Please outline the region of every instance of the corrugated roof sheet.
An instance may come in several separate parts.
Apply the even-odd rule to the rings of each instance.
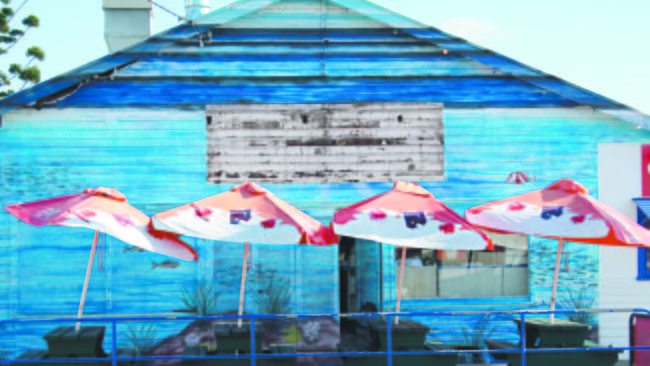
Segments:
[[[632,109],[454,36],[412,20],[365,0],[257,0],[242,0],[199,18],[195,24],[184,24],[58,77],[54,78],[0,101],[0,110],[29,106],[158,106],[172,107],[249,101],[277,103],[298,102],[422,101],[444,103],[447,108],[504,107],[562,107],[587,106],[599,109],[645,128],[650,127],[650,118]]]

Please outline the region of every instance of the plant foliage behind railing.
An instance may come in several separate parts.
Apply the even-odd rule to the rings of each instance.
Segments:
[[[150,349],[155,345],[157,328],[156,324],[152,323],[144,323],[137,327],[131,327],[131,325],[127,325],[128,332],[126,336],[136,356],[140,356],[147,355]]]
[[[183,287],[181,294],[181,301],[189,312],[193,313],[200,316],[216,314],[219,296],[219,292],[213,282],[205,279],[201,279],[192,285]]]

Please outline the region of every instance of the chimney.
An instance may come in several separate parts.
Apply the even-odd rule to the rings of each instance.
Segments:
[[[186,15],[188,19],[193,20],[198,18],[210,12],[210,0],[186,0]]]
[[[146,0],[103,0],[103,6],[105,18],[105,30],[104,34],[106,43],[110,53],[114,52],[129,46],[143,40],[152,35],[152,4]]]

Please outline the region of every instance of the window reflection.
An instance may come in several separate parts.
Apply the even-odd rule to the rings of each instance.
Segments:
[[[495,251],[461,251],[418,249],[407,249],[402,292],[402,299],[461,298],[497,297],[510,296],[528,296],[528,237],[523,235],[509,234],[489,234],[492,238],[495,245]],[[395,253],[396,257],[396,264],[399,268],[401,261],[401,248],[397,248]],[[398,269],[395,274],[400,274]]]

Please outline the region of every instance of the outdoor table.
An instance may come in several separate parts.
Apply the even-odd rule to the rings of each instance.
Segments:
[[[251,364],[250,359],[240,358],[234,358],[230,359],[186,359],[182,360],[182,365],[187,366],[210,366],[214,365],[223,366],[248,366]],[[297,363],[297,357],[284,357],[282,358],[256,358],[256,365],[263,366],[295,366]],[[226,355],[222,353],[210,353],[206,346],[193,346],[186,347],[183,356],[196,356],[219,355]],[[264,353],[279,354],[292,354],[296,353],[293,345],[285,344],[273,344],[269,346],[269,352]],[[235,355],[232,353],[227,353],[227,355]]]
[[[263,358],[257,359],[256,364],[260,366],[296,366],[298,358],[296,357],[284,357],[282,358]],[[271,344],[269,347],[269,353],[274,354],[295,354],[296,352],[295,347],[290,344]]]
[[[458,353],[448,353],[446,354],[433,354],[411,355],[393,355],[393,366],[455,366],[458,362]],[[387,356],[381,355],[375,356],[344,356],[342,358],[347,366],[383,366],[387,365]],[[440,342],[431,341],[427,341],[422,348],[409,350],[401,349],[397,351],[434,351],[451,350],[452,348]],[[339,352],[368,352],[369,350],[360,349],[353,344],[337,344],[337,348]]]
[[[118,348],[117,353],[117,358],[121,358],[140,357],[143,355],[139,356],[132,348]],[[138,361],[132,361],[128,360],[130,361],[118,361],[117,364],[119,366],[129,366]],[[104,364],[108,366],[112,365],[112,361],[107,362],[109,363]],[[111,358],[113,354],[109,354],[107,358]],[[97,363],[93,363],[93,365],[103,365],[98,363]]]
[[[39,360],[47,358],[47,351],[43,350],[29,350],[16,358],[16,360]],[[42,365],[45,363],[38,363],[37,361],[33,363],[9,363],[9,365],[34,366],[38,365]]]
[[[603,351],[565,352],[528,353],[526,357],[526,366],[574,366],[578,365],[601,366],[614,366],[618,361],[618,354],[623,351],[611,350]],[[491,353],[492,358],[499,360],[507,360],[509,366],[521,366],[521,355],[518,351],[514,353]],[[520,345],[511,342],[487,340],[486,344],[490,350],[516,350],[520,349]],[[589,341],[586,341],[581,345],[570,348],[585,348],[602,347]],[[560,347],[549,347],[552,348],[562,348]]]
[[[542,348],[565,347],[577,348],[583,345],[588,331],[591,327],[587,325],[562,319],[555,319],[552,324],[548,318],[531,318],[525,320],[526,328],[526,347],[531,348]],[[515,318],[514,321],[517,325],[521,335],[521,319]]]
[[[401,319],[398,324],[391,324],[393,351],[451,350],[452,348],[439,342],[425,341],[430,328],[418,322],[406,319]],[[369,329],[372,337],[379,340],[378,344],[370,342],[365,346],[355,342],[336,345],[340,352],[387,352],[387,322],[384,318],[372,317],[354,319],[356,326]],[[418,366],[422,365],[451,366],[456,365],[458,361],[458,353],[448,354],[410,355],[393,356],[393,366]],[[387,356],[347,356],[342,358],[348,366],[379,366],[387,364]]]
[[[532,349],[575,348],[602,347],[586,340],[586,334],[591,326],[562,319],[556,319],[552,322],[547,318],[532,318],[525,320],[526,330],[525,342],[527,348]],[[559,352],[527,353],[527,366],[544,366],[548,365],[561,366],[587,365],[594,366],[613,366],[618,360],[618,355],[622,351],[610,350],[605,351]],[[509,366],[517,366],[521,364],[521,353],[492,353],[491,356],[495,359],[508,361]],[[522,343],[517,344],[509,342],[492,340],[485,340],[486,344],[490,350],[520,349]],[[515,317],[514,321],[521,333],[521,320]]]
[[[81,327],[77,332],[73,326],[60,326],[51,331],[43,337],[46,341],[48,346],[48,358],[84,358],[107,357],[102,345],[106,326],[87,326]]]
[[[240,328],[237,324],[237,320],[232,322],[220,323],[215,326],[215,336],[217,343],[217,351],[221,354],[245,354],[250,353],[250,322],[244,322]],[[256,322],[255,333],[256,353],[262,353],[262,347],[265,335],[265,330],[262,324],[257,324]]]
[[[393,349],[406,351],[415,350],[422,350],[425,342],[426,336],[430,330],[430,328],[418,322],[406,319],[402,319],[398,324],[392,324],[392,341]],[[387,322],[383,319],[369,319],[368,324],[371,330],[377,333],[381,342],[380,351],[387,351]]]

